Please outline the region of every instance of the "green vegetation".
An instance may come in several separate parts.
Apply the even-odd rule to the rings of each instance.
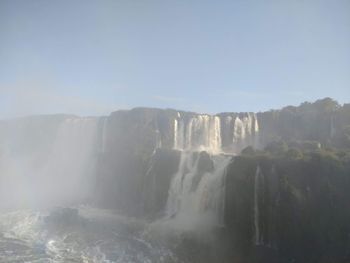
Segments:
[[[313,103],[305,102],[298,107],[292,106],[285,107],[280,110],[273,110],[258,114],[260,129],[262,133],[262,139],[264,144],[275,141],[283,140],[289,143],[291,141],[315,141],[319,142],[323,145],[341,148],[350,148],[350,104],[341,105],[336,101],[330,98],[324,98]]]
[[[253,255],[256,248],[254,244],[254,180],[257,167],[259,165],[263,175],[263,181],[260,185],[262,189],[259,193],[259,225],[264,247],[277,255],[279,262],[306,262],[345,262],[349,259],[347,253],[350,243],[350,149],[345,148],[339,149],[323,146],[315,141],[303,141],[285,142],[280,140],[268,144],[264,150],[244,149],[241,155],[237,157],[228,169],[226,203],[226,223],[235,247],[247,255]]]

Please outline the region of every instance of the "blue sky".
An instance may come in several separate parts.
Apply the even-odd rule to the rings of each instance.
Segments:
[[[215,1],[121,0],[106,1],[74,0],[0,0],[0,118],[43,113],[73,113],[81,115],[102,115],[114,110],[143,106],[181,109],[212,113],[227,111],[261,111],[325,97],[332,97],[343,103],[350,102],[350,0],[307,1],[295,0],[256,1],[244,0]]]

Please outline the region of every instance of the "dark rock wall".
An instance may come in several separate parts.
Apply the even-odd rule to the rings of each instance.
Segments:
[[[171,149],[173,142],[173,122],[171,121],[176,112],[171,110],[166,110],[137,108],[129,111],[119,111],[112,113],[105,121],[108,123],[101,123],[101,134],[104,134],[105,146],[103,150],[99,155],[97,178],[96,197],[98,205],[108,208],[120,209],[127,213],[135,215],[141,215],[144,211],[144,206],[148,207],[148,205],[143,204],[145,187],[148,183],[146,179],[148,179],[147,172],[152,164],[152,156],[159,142],[166,149]],[[171,165],[168,172],[172,172]]]
[[[276,255],[277,262],[345,262],[349,261],[350,241],[350,161],[316,153],[312,153],[307,158],[295,160],[288,160],[284,158],[261,156],[243,156],[237,157],[227,170],[225,223],[232,239],[232,249],[238,249],[244,256],[255,255],[260,251]],[[263,188],[259,194],[259,224],[262,241],[258,246],[254,242],[254,176],[258,165],[260,166],[264,181]],[[256,262],[269,262],[270,258],[266,261],[261,257]]]
[[[143,209],[144,215],[152,217],[159,217],[163,216],[168,196],[168,193],[173,175],[177,172],[180,160],[180,152],[172,150],[162,149],[157,149],[152,158],[150,163],[149,168],[145,176],[143,188],[143,194],[144,192],[143,201],[144,205]]]

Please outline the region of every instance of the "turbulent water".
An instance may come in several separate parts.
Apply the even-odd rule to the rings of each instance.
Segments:
[[[199,154],[196,155],[192,152],[182,152],[179,167],[177,172],[173,177],[170,187],[166,210],[167,216],[169,218],[173,217],[177,220],[184,222],[187,224],[196,224],[205,221],[205,223],[211,226],[223,224],[225,183],[225,169],[231,159],[230,157],[219,155],[211,157],[214,166],[212,171],[201,174],[198,170]]]
[[[123,262],[184,262],[175,255],[173,245],[154,237],[147,223],[119,216],[109,211],[83,207],[78,209],[68,208],[58,208],[48,211],[32,211],[26,210],[4,213],[0,217],[0,262],[47,262],[64,263],[77,262],[82,263]]]

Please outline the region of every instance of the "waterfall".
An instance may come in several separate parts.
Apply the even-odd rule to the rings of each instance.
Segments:
[[[230,153],[239,153],[244,148],[250,145],[255,147],[259,147],[259,129],[258,120],[255,114],[251,113],[222,117],[217,115],[195,115],[188,118],[181,117],[180,114],[174,120],[174,137],[173,148],[178,150],[199,151],[206,151],[212,153],[221,153],[225,152]],[[226,136],[224,141],[222,136]],[[221,118],[224,118],[222,123]]]
[[[191,118],[185,128],[186,132],[185,133],[185,145],[182,147],[185,149],[192,149],[192,134],[193,124],[195,120],[194,118]]]
[[[263,189],[261,189],[261,185],[264,186],[263,183],[264,180],[263,175],[261,172],[261,168],[258,164],[256,171],[254,179],[254,229],[255,233],[254,237],[255,245],[263,245],[263,240],[260,229],[260,225],[261,213],[259,205],[260,201],[260,199],[263,195]]]
[[[235,143],[239,142],[245,138],[245,129],[244,129],[242,120],[237,116],[234,121],[233,130],[233,143]]]
[[[173,147],[174,149],[178,149],[179,148],[178,141],[178,121],[175,117],[174,122],[174,143]]]
[[[81,198],[88,193],[93,182],[94,178],[92,178],[95,161],[95,151],[97,135],[97,119],[93,118],[71,118],[63,121],[59,128],[53,145],[51,154],[43,170],[44,178],[41,178],[48,184],[54,184],[52,185],[51,193],[61,197],[64,191],[64,195],[74,197]]]
[[[183,150],[184,148],[184,140],[185,126],[184,121],[181,117],[180,113],[178,113],[177,116],[178,117],[174,119],[174,144],[173,148],[176,150]]]
[[[189,126],[190,134],[189,132],[190,137],[190,141],[188,141],[192,144],[186,144],[191,147],[189,150],[193,149],[198,150],[205,150],[209,148],[210,132],[210,121],[209,116],[205,115],[199,115],[192,118],[191,119]]]
[[[105,153],[106,149],[106,140],[107,136],[108,122],[108,117],[105,117],[103,121],[102,134],[101,153]]]
[[[173,218],[177,221],[186,223],[196,222],[199,220],[208,220],[212,224],[219,225],[223,224],[224,201],[225,187],[224,183],[225,177],[225,168],[229,163],[231,158],[226,156],[221,155],[211,156],[211,160],[214,166],[213,170],[200,173],[200,169],[199,164],[200,154],[196,152],[191,152],[185,151],[182,152],[177,173],[173,176],[170,187],[168,197],[166,208],[166,218]]]
[[[259,128],[258,120],[256,115],[254,113],[254,147],[256,148],[260,148],[260,143]]]
[[[236,116],[233,120],[231,117],[231,121],[233,121],[233,129],[232,134],[233,132],[232,141],[232,152],[236,153],[241,151],[244,148],[250,145],[256,148],[259,148],[259,127],[257,118],[255,114],[247,113],[244,117]]]
[[[221,135],[220,118],[217,116],[201,115],[197,115],[190,118],[186,121],[180,118],[175,118],[174,123],[174,139],[173,148],[179,150],[201,151],[216,152],[221,152],[221,144],[222,146]]]
[[[225,184],[226,168],[232,158],[230,157],[220,155],[216,155],[211,157],[214,163],[214,168],[213,172],[209,173],[205,173],[202,178],[195,193],[196,199],[196,207],[198,207],[200,212],[209,212],[214,218],[214,222],[220,225],[224,225],[224,215],[225,193]]]
[[[246,131],[247,136],[251,136],[253,132],[252,128],[253,126],[253,121],[250,113],[247,113],[247,116],[243,118],[244,122],[244,127]]]
[[[51,126],[45,126],[41,123],[36,124],[28,121],[28,126],[16,127],[17,136],[8,138],[8,145],[6,151],[6,167],[1,168],[2,175],[0,179],[1,189],[1,199],[5,201],[6,205],[21,206],[43,206],[47,204],[62,204],[82,200],[86,197],[94,183],[94,169],[96,153],[98,149],[98,118],[87,118],[70,117],[59,120],[55,123],[55,127]],[[39,133],[44,134],[40,137],[34,137],[31,133],[35,134]],[[45,138],[51,130],[51,134],[50,141]],[[29,139],[31,149],[27,149],[25,143],[29,143]],[[17,141],[24,142],[18,146]],[[23,131],[18,131],[18,129],[23,129]]]
[[[177,173],[173,177],[169,191],[167,203],[166,208],[166,213],[169,218],[174,216],[181,209],[181,205],[185,200],[188,196],[189,191],[191,182],[194,175],[195,175],[198,161],[198,157],[195,161],[195,163],[193,166],[193,152],[181,152],[181,156]]]
[[[221,127],[220,118],[217,116],[213,116],[210,120],[209,142],[209,149],[212,149],[213,152],[220,152],[221,150],[222,143],[221,136]]]

